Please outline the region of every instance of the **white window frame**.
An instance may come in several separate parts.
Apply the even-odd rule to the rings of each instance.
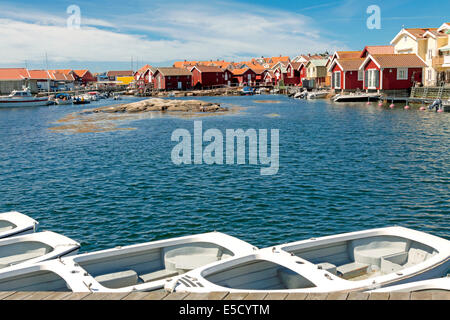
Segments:
[[[334,78],[335,76],[334,81],[335,89],[341,89],[342,85],[341,80],[342,79],[341,75],[341,71],[337,71],[333,73]],[[339,86],[337,86],[337,81],[339,78]]]
[[[358,81],[363,81],[364,79],[364,70],[358,70]]]
[[[397,80],[408,80],[408,68],[397,68]]]

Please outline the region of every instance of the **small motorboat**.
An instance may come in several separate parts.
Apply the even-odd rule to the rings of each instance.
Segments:
[[[450,269],[450,241],[421,232],[401,227],[388,227],[305,240],[276,246],[259,250],[246,256],[242,256],[209,265],[176,277],[166,283],[165,288],[169,291],[192,292],[250,292],[254,291],[307,292],[319,292],[323,293],[338,292],[365,291],[396,284],[429,279],[443,276]]]
[[[38,225],[37,221],[21,213],[14,211],[10,212],[0,213],[0,239],[8,237],[26,234],[35,232]]]
[[[241,91],[241,95],[253,95],[254,93],[254,88],[253,88],[249,86],[244,86]]]
[[[56,93],[55,100],[56,104],[61,105],[68,105],[73,103],[73,99],[72,98],[69,94],[63,93],[58,93],[57,95]]]
[[[0,291],[62,291],[85,292],[117,292],[150,291],[163,289],[167,279],[217,261],[223,261],[235,256],[247,254],[258,249],[243,241],[219,232],[208,233],[157,241],[105,250],[68,257],[58,260],[48,261],[7,273],[0,273]],[[22,281],[16,279],[27,279]]]
[[[308,95],[308,94],[307,90],[303,90],[303,91],[295,93],[293,96],[293,98],[298,99],[306,99]]]
[[[49,104],[49,97],[41,97],[33,96],[29,88],[24,87],[23,90],[13,90],[9,96],[0,96],[0,107],[28,107],[41,106],[45,106]]]
[[[0,275],[4,272],[16,269],[20,267],[47,260],[58,258],[66,255],[75,254],[80,247],[80,244],[62,235],[48,231],[47,231],[0,239]]]
[[[312,91],[307,94],[307,99],[322,99],[326,98],[326,96],[330,93],[327,91]]]
[[[448,275],[447,277],[432,279],[414,282],[392,286],[385,287],[380,289],[373,290],[367,291],[370,292],[412,292],[434,290],[443,290],[450,291],[450,278]]]
[[[86,99],[84,98],[86,97],[79,96],[81,97],[77,97],[73,100],[73,104],[75,105],[90,104],[90,100]]]

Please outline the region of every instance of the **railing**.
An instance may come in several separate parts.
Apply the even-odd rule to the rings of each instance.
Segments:
[[[445,55],[447,56],[441,56],[433,57],[432,62],[433,67],[435,66],[450,65],[450,55]]]

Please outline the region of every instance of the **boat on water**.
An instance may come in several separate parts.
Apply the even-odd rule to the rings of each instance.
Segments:
[[[255,92],[254,88],[253,88],[249,86],[244,86],[241,90],[241,95],[253,95]]]
[[[306,99],[308,95],[308,93],[306,89],[305,90],[298,92],[296,92],[293,96],[293,98],[298,99]]]
[[[286,292],[319,292],[323,293],[338,292],[364,291],[392,285],[444,276],[450,267],[450,241],[421,232],[401,227],[387,227],[305,240],[262,249],[247,255],[209,265],[176,277],[166,283],[165,288],[169,291],[192,292],[251,292],[255,291]]]
[[[48,97],[41,97],[33,96],[29,88],[24,88],[21,90],[13,90],[10,95],[6,96],[0,96],[0,107],[25,107],[44,106],[48,105],[49,101]]]
[[[380,94],[376,93],[352,93],[348,94],[338,94],[331,98],[335,102],[363,102],[374,101],[378,101],[381,96]]]
[[[56,260],[39,263],[9,272],[0,273],[0,291],[62,291],[85,292],[116,292],[149,291],[163,289],[166,279],[214,262],[226,260],[234,256],[247,254],[258,249],[242,240],[218,232],[202,234],[163,240],[87,253]]]
[[[73,99],[72,98],[69,94],[63,93],[58,93],[57,95],[56,93],[55,100],[56,104],[61,105],[68,105],[73,103]]]
[[[0,239],[9,237],[13,236],[22,235],[35,232],[38,225],[37,221],[19,212],[14,211],[10,212],[0,213]]]
[[[80,247],[80,244],[71,239],[56,233],[48,231],[44,231],[35,233],[0,239],[0,274],[16,269],[20,267],[47,260],[58,258],[67,255],[76,253]]]
[[[73,104],[75,105],[90,104],[90,100],[86,98],[83,96],[78,96],[73,99]]]
[[[313,92],[308,92],[306,98],[309,99],[322,99],[326,98],[326,96],[330,93],[327,91],[311,91]]]
[[[367,291],[371,293],[378,292],[420,292],[432,290],[443,290],[450,291],[450,276],[432,279],[402,284],[393,286],[389,286],[384,288],[373,290]]]

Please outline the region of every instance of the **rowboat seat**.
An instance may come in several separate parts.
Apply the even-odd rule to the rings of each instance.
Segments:
[[[159,280],[175,276],[179,274],[179,272],[174,270],[170,270],[164,269],[163,270],[159,270],[154,272],[140,275],[139,278],[145,283]]]
[[[28,260],[42,256],[48,253],[48,249],[44,247],[45,248],[40,248],[32,250],[27,251],[27,252],[8,256],[0,258],[0,266],[4,266],[4,267],[16,264],[27,261]]]
[[[216,247],[210,248],[191,246],[185,246],[169,250],[164,254],[164,260],[166,269],[171,270],[175,270],[183,273],[216,261],[220,260],[222,253],[220,249]]]
[[[136,285],[138,280],[138,276],[136,272],[132,270],[126,270],[124,271],[116,272],[102,275],[95,277],[95,280],[105,287],[110,288],[120,288],[129,286]]]
[[[342,265],[336,268],[337,274],[344,279],[349,279],[357,277],[366,274],[369,266],[368,264],[356,262],[352,262],[344,265]]]
[[[324,263],[318,263],[317,265],[319,269],[325,270],[335,275],[337,274],[336,266],[333,264],[326,262],[322,262]]]

